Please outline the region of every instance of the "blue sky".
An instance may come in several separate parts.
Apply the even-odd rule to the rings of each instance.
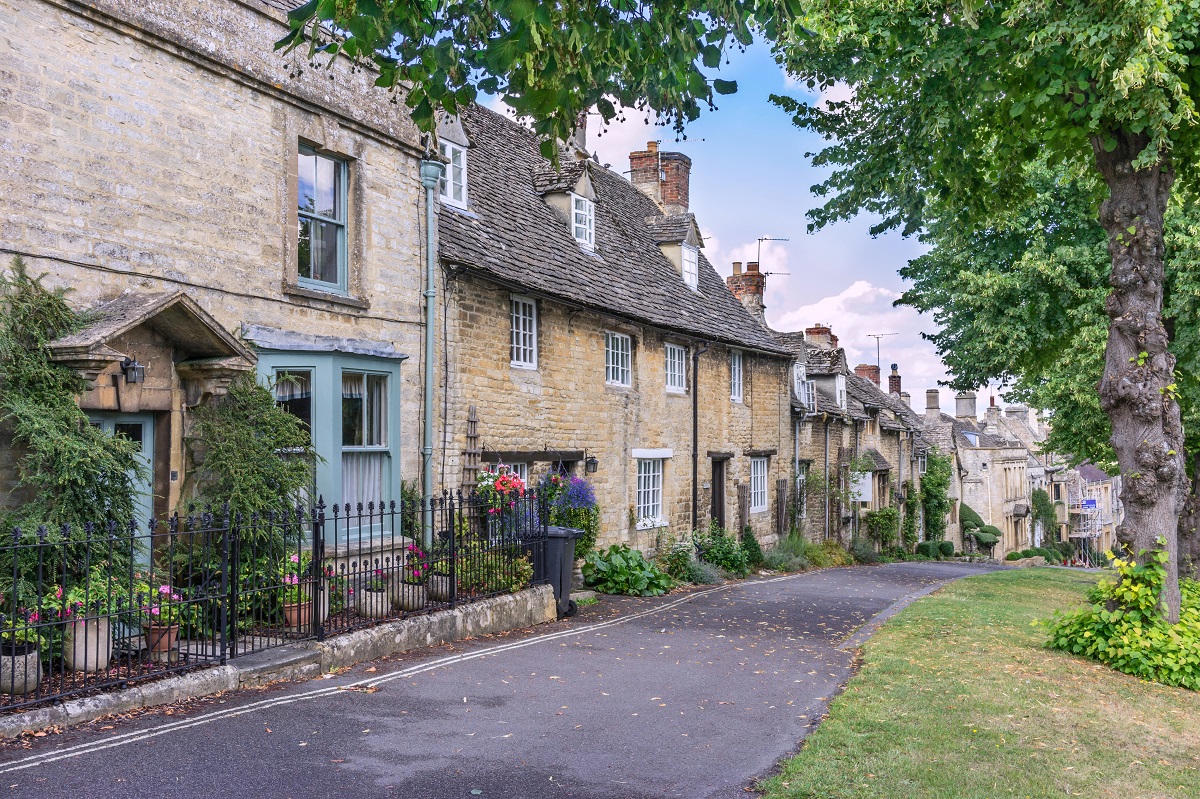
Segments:
[[[706,238],[705,254],[723,276],[731,273],[731,262],[754,260],[759,236],[789,238],[787,242],[762,242],[762,270],[789,274],[769,275],[765,300],[769,324],[780,330],[799,330],[818,322],[831,325],[852,364],[876,362],[876,344],[870,333],[898,333],[882,340],[881,362],[885,376],[890,363],[899,363],[904,389],[912,394],[918,409],[923,411],[925,390],[945,379],[945,370],[933,347],[918,335],[933,328],[933,321],[907,308],[892,308],[892,303],[906,287],[896,271],[924,250],[918,241],[893,232],[873,238],[867,232],[874,219],[865,215],[808,235],[805,213],[820,203],[808,190],[828,173],[813,167],[805,154],[822,148],[822,139],[791,124],[790,117],[767,100],[772,92],[819,100],[786,78],[763,45],[755,45],[743,53],[734,53],[720,76],[738,81],[738,93],[719,98],[717,112],[706,112],[686,129],[688,140],[677,142],[674,130],[645,125],[644,115],[629,110],[626,121],[600,131],[598,114],[589,119],[588,145],[612,170],[626,172],[629,151],[644,149],[647,141],[661,140],[660,149],[684,152],[692,158],[690,202]],[[953,412],[952,392],[942,387],[942,408]],[[987,403],[987,390],[979,392],[981,407]]]

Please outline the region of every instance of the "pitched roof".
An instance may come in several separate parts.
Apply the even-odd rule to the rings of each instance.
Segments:
[[[805,343],[806,357],[806,362],[811,373],[822,374],[830,374],[838,372],[848,373],[849,371],[843,348],[826,348],[810,343]]]
[[[555,184],[548,176],[549,162],[540,155],[537,135],[509,119],[476,105],[462,109],[461,122],[473,145],[468,154],[469,208],[464,212],[444,205],[439,216],[439,254],[443,262],[510,286],[658,328],[772,353],[785,353],[773,336],[748,313],[702,254],[700,258],[698,292],[687,287],[673,264],[662,254],[647,218],[663,216],[661,208],[622,177],[591,161],[562,161],[568,175],[587,170],[597,198],[595,206],[595,253],[584,252],[572,236],[568,223],[540,194]]]
[[[877,449],[870,447],[865,447],[862,452],[862,456],[871,460],[873,464],[873,471],[889,471],[892,467],[890,463]]]

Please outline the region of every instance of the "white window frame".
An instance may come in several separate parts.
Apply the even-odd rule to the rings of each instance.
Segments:
[[[838,406],[844,410],[847,408],[847,400],[846,379],[844,374],[837,374],[835,377],[835,395]]]
[[[442,202],[460,208],[466,208],[468,204],[468,182],[467,149],[461,145],[447,141],[439,141],[439,151],[441,155],[447,162],[444,166],[443,175],[439,184],[439,195]],[[453,196],[457,188],[459,197]]]
[[[809,411],[815,411],[816,399],[816,384],[815,380],[806,380],[804,386],[805,392],[802,398],[802,402]]]
[[[580,195],[570,193],[571,201],[571,228],[573,237],[581,246],[590,251],[595,249],[595,202]]]
[[[767,485],[769,469],[769,457],[752,457],[750,461],[750,503],[749,511],[753,513],[766,512],[769,506]]]
[[[797,361],[792,367],[793,387],[793,392],[797,399],[803,401],[805,383],[807,382],[806,365]]]
[[[631,386],[632,368],[631,353],[632,347],[630,335],[605,330],[605,350],[606,372],[605,379],[607,385],[626,387]]]
[[[637,529],[649,529],[667,525],[663,515],[663,472],[664,460],[660,458],[645,458],[637,460],[636,509]]]
[[[917,462],[918,474],[923,475],[927,472],[927,453],[920,453],[917,457]]]
[[[809,463],[805,462],[798,462],[796,469],[796,491],[799,519],[803,522],[807,517],[807,482],[809,470]]]
[[[515,463],[502,464],[508,467],[509,473],[521,479],[528,488],[529,482],[529,464],[526,462],[517,462]]]
[[[510,365],[515,368],[528,369],[538,369],[537,320],[537,307],[535,301],[512,294],[510,310],[511,323],[510,334]]]
[[[742,350],[731,350],[730,355],[731,381],[731,401],[741,403],[744,395],[743,374],[744,359]]]
[[[666,391],[673,393],[687,393],[687,349],[681,346],[668,343],[664,347],[665,373]]]
[[[682,274],[683,280],[688,287],[694,290],[698,289],[699,254],[698,247],[684,243],[682,246]]]

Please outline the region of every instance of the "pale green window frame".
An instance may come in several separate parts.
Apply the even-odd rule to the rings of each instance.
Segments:
[[[301,144],[298,149],[297,162],[297,281],[300,286],[344,294],[348,292],[348,212],[349,166],[347,161],[322,152],[312,146]],[[314,207],[305,207],[299,195],[303,191],[305,158],[311,158],[316,166],[331,165],[334,197],[331,209],[318,209]],[[332,280],[313,276],[320,271],[314,260],[314,250],[312,244],[313,230],[326,227],[333,228],[335,235],[336,279]],[[315,191],[320,191],[319,171],[312,177]],[[307,222],[309,233],[309,246],[304,247],[304,231]]]

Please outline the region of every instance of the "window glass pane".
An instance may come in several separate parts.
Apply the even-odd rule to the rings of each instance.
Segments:
[[[338,175],[340,164],[328,158],[316,156],[316,214],[333,219],[341,219],[340,208],[341,204],[338,188]]]
[[[298,211],[312,213],[316,211],[316,158],[314,154],[301,151],[298,156]]]
[[[309,219],[302,216],[298,218],[298,237],[297,264],[299,277],[312,279],[311,223]]]
[[[365,417],[364,445],[371,446],[386,446],[387,430],[387,377],[383,375],[367,375],[366,380],[367,391]]]
[[[311,381],[311,372],[306,370],[288,370],[276,372],[275,395],[278,405],[302,421],[306,430],[311,434],[312,410]]]
[[[342,228],[335,223],[317,220],[311,220],[310,225],[311,229],[312,279],[324,282],[339,283],[340,237]]]
[[[344,372],[342,378],[342,446],[363,446],[364,394],[364,375],[354,373]]]
[[[124,438],[139,445],[143,443],[143,425],[140,423],[115,423],[113,430],[114,436]]]

